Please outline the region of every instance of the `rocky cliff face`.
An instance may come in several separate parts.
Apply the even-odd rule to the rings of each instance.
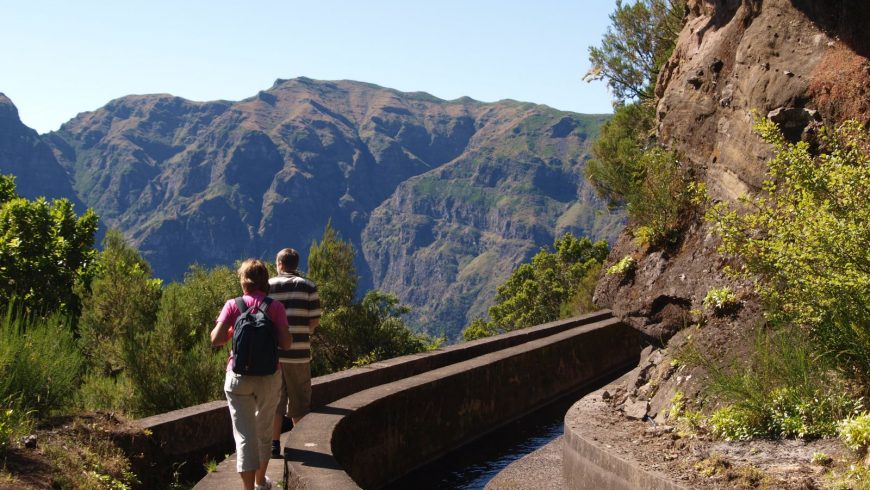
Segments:
[[[867,58],[868,34],[862,23],[870,11],[866,3],[845,1],[824,3],[782,0],[749,1],[723,0],[689,1],[687,20],[674,53],[662,73],[657,87],[659,134],[661,142],[679,151],[707,186],[713,199],[735,201],[740,195],[756,191],[764,177],[770,150],[752,131],[753,113],[773,117],[793,140],[803,137],[820,121],[834,123],[850,117],[870,122],[870,63]],[[677,249],[644,253],[624,237],[613,251],[612,260],[634,253],[643,256],[632,282],[619,284],[616,278],[606,278],[599,284],[597,298],[652,337],[666,339],[684,325],[691,309],[699,309],[707,289],[727,282],[720,271],[724,263],[715,252],[716,241],[697,216]]]
[[[206,265],[227,264],[246,256],[271,257],[281,247],[292,246],[304,253],[329,221],[357,247],[362,284],[393,292],[414,308],[413,324],[454,337],[470,318],[483,314],[494,298],[495,287],[507,277],[513,267],[564,232],[612,240],[620,228],[621,218],[606,211],[582,178],[589,141],[605,118],[561,112],[542,106],[511,101],[486,104],[468,99],[444,101],[423,93],[405,93],[351,81],[325,82],[302,78],[277,81],[273,87],[241,102],[194,102],[167,95],[130,96],[115,100],[97,111],[81,114],[46,137],[61,164],[71,173],[76,193],[112,227],[124,230],[162,278],[177,278],[194,262]]]
[[[753,113],[773,118],[791,140],[809,137],[818,122],[835,123],[851,118],[870,123],[870,31],[866,27],[870,5],[862,1],[813,2],[806,0],[689,0],[686,22],[674,53],[662,73],[657,87],[659,135],[663,143],[679,151],[717,200],[735,201],[739,195],[757,191],[766,171],[765,162],[773,153],[752,131]],[[667,341],[684,327],[695,322],[708,289],[728,284],[743,295],[744,307],[733,317],[704,319],[715,326],[695,334],[695,340],[708,343],[714,353],[738,346],[742,334],[761,319],[758,306],[745,284],[735,284],[721,273],[725,262],[716,252],[717,239],[697,215],[674,249],[652,251],[636,247],[627,235],[620,238],[609,259],[613,262],[628,254],[639,258],[637,271],[631,278],[604,277],[598,285],[595,298],[655,341]],[[673,388],[661,390],[652,404],[653,413],[673,396]]]
[[[23,124],[19,117],[18,110],[9,98],[0,92],[0,173],[15,175],[16,193],[29,199],[44,197],[50,199],[66,197],[72,201],[81,213],[84,209],[72,189],[69,176],[55,158],[49,146],[45,144],[36,132]]]

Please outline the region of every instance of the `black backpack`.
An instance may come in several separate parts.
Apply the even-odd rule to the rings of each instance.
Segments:
[[[243,299],[239,297],[234,300],[241,313],[234,323],[234,328],[232,350],[232,369],[234,373],[244,375],[262,376],[274,374],[277,369],[278,358],[276,337],[272,320],[266,313],[273,299],[265,297],[259,307],[248,309]]]

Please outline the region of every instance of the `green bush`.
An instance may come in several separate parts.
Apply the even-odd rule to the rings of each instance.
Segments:
[[[133,388],[136,415],[150,415],[210,401],[221,397],[227,354],[226,347],[215,350],[211,348],[208,333],[213,326],[221,308],[227,299],[242,295],[237,274],[227,267],[203,268],[194,265],[181,283],[172,283],[163,290],[156,322],[148,331],[141,332],[125,343],[125,371]]]
[[[821,130],[818,149],[805,142],[791,144],[786,141],[775,124],[765,119],[756,122],[756,130],[778,153],[769,163],[769,179],[764,184],[761,196],[743,198],[744,206],[739,210],[723,203],[712,206],[706,214],[722,238],[721,253],[741,259],[743,266],[736,272],[753,281],[763,301],[767,317],[776,325],[788,325],[795,337],[807,332],[812,334],[814,351],[830,360],[844,375],[858,382],[866,392],[870,391],[870,310],[866,307],[870,300],[870,210],[870,133],[857,122],[847,122],[834,129]]]
[[[91,372],[85,375],[79,391],[79,403],[82,408],[91,411],[102,410],[127,414],[135,414],[137,410],[134,404],[135,399],[133,389],[127,376],[123,373],[113,376],[108,376]]]
[[[847,446],[854,450],[866,450],[870,444],[870,412],[865,412],[861,414],[841,421],[838,428],[838,436]]]
[[[686,170],[680,162],[679,157],[675,152],[659,148],[653,148],[642,152],[638,162],[640,169],[638,186],[630,190],[630,194],[626,197],[629,217],[637,224],[648,228],[646,235],[650,244],[655,245],[672,243],[677,237],[686,215],[690,211],[689,177]]]
[[[717,410],[710,416],[709,423],[709,427],[714,436],[727,441],[740,441],[749,440],[766,435],[766,433],[763,429],[763,422],[758,416],[758,414],[747,409],[736,406],[730,405]]]
[[[726,286],[718,288],[713,288],[708,291],[703,301],[703,306],[708,309],[716,313],[720,313],[734,307],[738,304],[738,299],[735,293],[731,289]]]
[[[405,325],[401,318],[408,310],[394,295],[377,291],[369,291],[360,302],[339,307],[325,312],[317,329],[313,346],[312,375],[322,375],[395,357],[430,350],[438,347],[440,340],[430,338],[423,334],[415,334]]]
[[[640,160],[642,154],[650,144],[650,133],[654,127],[655,115],[651,106],[635,103],[616,108],[613,117],[601,127],[599,136],[592,144],[592,152],[593,158],[588,161],[585,173],[587,178],[594,186],[599,194],[614,206],[623,206],[634,200],[643,177],[643,170]]]
[[[607,199],[612,205],[625,206],[631,221],[636,228],[636,238],[645,244],[658,245],[670,243],[674,240],[691,205],[689,189],[690,178],[676,153],[656,146],[650,141],[649,134],[654,126],[654,114],[652,109],[639,104],[632,104],[616,109],[613,118],[602,127],[600,136],[593,144],[593,157],[586,167],[586,175],[601,196]]]
[[[14,398],[7,398],[4,402],[0,402],[0,459],[4,456],[15,439],[30,433],[33,426],[33,420],[30,411],[22,408],[20,403]]]
[[[398,356],[434,349],[440,345],[441,339],[433,339],[423,334],[416,334],[407,327],[401,317],[408,312],[408,307],[399,303],[397,296],[375,290],[370,291],[359,301],[355,301],[358,278],[353,264],[354,250],[350,243],[344,241],[328,223],[321,241],[312,243],[308,261],[310,277],[317,283],[324,313],[312,339],[312,375],[317,376]]]
[[[495,304],[489,309],[490,323],[483,320],[473,322],[463,332],[463,339],[470,340],[528,327],[587,312],[587,308],[594,308],[591,301],[595,283],[601,271],[601,265],[608,252],[609,247],[605,241],[593,242],[587,238],[577,238],[568,233],[554,241],[554,253],[544,247],[533,257],[530,263],[521,264],[498,289]]]
[[[98,220],[97,216],[89,209],[80,217],[74,213],[72,204],[66,199],[55,200],[49,203],[43,197],[30,201],[15,194],[14,177],[0,175],[0,305],[15,300],[22,301],[21,306],[27,311],[42,314],[59,310],[67,314],[75,322],[80,310],[79,298],[75,293],[75,286],[88,280],[87,266],[95,253],[93,246]]]
[[[863,399],[850,391],[849,386],[833,375],[829,365],[812,353],[813,345],[808,339],[791,334],[787,329],[779,332],[759,332],[749,361],[744,364],[735,364],[725,368],[707,360],[701,360],[712,377],[708,388],[726,402],[726,406],[713,414],[710,420],[711,431],[716,435],[726,440],[743,440],[754,437],[791,438],[826,437],[836,435],[838,421],[859,413],[863,406]]]
[[[126,363],[124,351],[127,340],[154,328],[161,295],[161,280],[152,278],[151,267],[141,256],[137,250],[128,244],[120,232],[110,229],[103,241],[103,249],[98,255],[93,267],[90,290],[81,293],[83,306],[79,324],[80,344],[88,362],[89,368],[97,376],[114,376],[122,372]]]
[[[609,275],[622,275],[627,274],[631,272],[635,269],[636,265],[636,261],[631,255],[627,255],[607,269],[606,273]]]
[[[15,312],[17,307],[10,303],[5,316],[0,321],[0,373],[0,400],[18,400],[20,409],[33,411],[40,417],[69,407],[79,386],[83,365],[82,357],[73,338],[70,319],[59,312],[45,317]]]

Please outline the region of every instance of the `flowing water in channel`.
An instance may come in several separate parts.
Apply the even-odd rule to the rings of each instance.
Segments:
[[[468,490],[483,489],[490,480],[511,463],[542,447],[562,435],[565,413],[579,398],[605,384],[607,381],[583,388],[470,443],[407,475],[385,488],[385,490],[435,490],[458,489]]]

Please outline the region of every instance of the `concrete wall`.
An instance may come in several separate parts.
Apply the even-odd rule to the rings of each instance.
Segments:
[[[362,391],[333,402],[307,416],[286,438],[290,488],[319,489],[378,488],[429,461],[590,382],[635,364],[640,353],[637,332],[612,318],[590,325],[574,327],[546,337]]]
[[[367,366],[319,377],[312,380],[311,408],[317,408],[356,392],[488,353],[493,352],[582,325],[592,323],[610,317],[608,309],[569,320],[549,323],[498,336],[450,346],[430,352],[401,357],[371,364]],[[208,457],[221,457],[235,451],[232,428],[226,401],[220,400],[137,420],[136,424],[151,433],[150,444],[145,456],[138,466],[149,473],[171,475],[174,467],[184,464],[188,471],[201,471],[204,459]],[[142,442],[138,440],[134,447],[140,448]]]
[[[203,476],[203,462],[208,458],[221,458],[234,450],[230,419],[225,400],[220,400],[137,420],[137,424],[152,434],[147,441],[129,441],[125,445],[131,453],[142,454],[133,458],[135,468],[143,482],[143,487],[152,487],[171,478],[173,470],[180,467],[185,479],[197,479]],[[312,408],[318,408],[357,392],[511,347],[612,317],[608,309],[568,320],[553,322],[493,337],[446,347],[432,352],[405,356],[317,378],[312,381]]]
[[[567,488],[571,490],[596,490],[600,489],[619,490],[645,489],[650,490],[686,490],[686,488],[669,480],[656,472],[644,469],[636,462],[620,457],[618,450],[597,441],[593,432],[588,429],[596,423],[596,416],[609,410],[603,396],[604,391],[623,384],[631,373],[603,388],[588,394],[574,404],[566,413],[564,427],[564,440],[562,446],[562,473]]]

